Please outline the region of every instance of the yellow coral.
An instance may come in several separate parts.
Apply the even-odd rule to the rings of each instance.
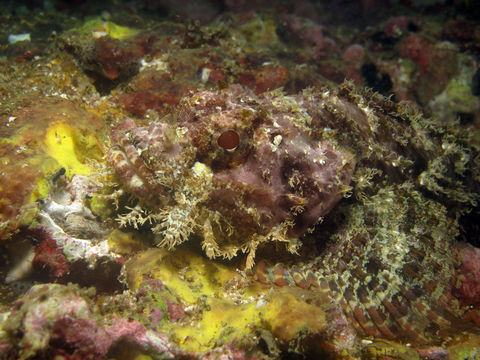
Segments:
[[[320,308],[297,298],[294,294],[297,289],[287,288],[281,288],[268,306],[264,316],[271,328],[273,334],[282,341],[287,343],[297,338],[300,333],[308,333],[310,332],[317,333],[325,329],[325,312]]]
[[[114,229],[109,235],[108,238],[108,244],[111,249],[117,253],[125,255],[134,253],[143,250],[147,247],[145,242],[137,233],[129,232],[124,232],[118,229]]]
[[[211,261],[200,255],[179,248],[173,253],[163,249],[150,249],[128,261],[126,265],[126,276],[129,287],[134,290],[139,288],[144,275],[160,280],[165,283],[170,292],[185,306],[187,313],[185,318],[172,323],[167,323],[163,329],[184,351],[196,353],[206,351],[220,345],[234,341],[247,347],[257,342],[256,335],[258,329],[272,330],[274,336],[285,343],[295,340],[302,334],[311,332],[318,333],[326,328],[325,313],[320,307],[306,303],[299,294],[303,289],[293,288],[270,288],[247,279],[245,275],[234,268]]]
[[[66,169],[66,175],[69,177],[74,174],[86,174],[90,173],[90,169],[84,164],[80,162],[77,156],[78,149],[76,148],[75,137],[78,136],[75,129],[71,126],[62,122],[54,123],[48,127],[45,138],[46,149],[46,153],[56,160],[57,160],[58,164]]]

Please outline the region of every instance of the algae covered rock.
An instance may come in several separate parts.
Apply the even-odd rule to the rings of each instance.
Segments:
[[[164,329],[170,335],[170,339],[191,354],[203,354],[200,358],[208,354],[225,351],[224,346],[238,349],[240,355],[244,350],[252,359],[263,358],[278,358],[283,350],[313,347],[319,349],[330,346],[329,341],[333,338],[351,351],[355,351],[356,335],[343,316],[341,310],[329,301],[328,297],[300,288],[285,288],[274,289],[254,281],[236,269],[210,260],[180,248],[173,252],[163,249],[150,249],[131,258],[125,265],[125,279],[136,298],[135,304],[128,307],[119,302],[113,307],[122,309],[124,316],[130,316],[152,326]],[[258,347],[259,342],[266,346]]]
[[[72,102],[59,98],[43,99],[36,104],[30,104],[17,112],[8,117],[2,117],[1,122],[4,126],[2,130],[2,138],[0,142],[0,156],[2,163],[2,173],[0,177],[0,238],[5,239],[9,237],[22,226],[29,225],[34,218],[36,211],[35,201],[46,196],[51,185],[60,175],[65,174],[70,177],[74,174],[88,174],[92,170],[86,163],[87,159],[100,159],[102,155],[102,130],[104,126],[95,115],[80,108]]]
[[[95,308],[92,309],[90,301],[95,294],[95,289],[82,289],[75,285],[41,284],[32,287],[15,305],[9,313],[3,314],[1,327],[9,336],[11,342],[20,348],[19,353],[22,358],[69,356],[73,353],[77,356],[84,359],[102,359],[109,358],[111,353],[122,351],[130,352],[133,344],[145,353],[151,353],[166,359],[172,359],[183,354],[174,345],[170,344],[164,335],[146,328],[139,322],[115,316],[107,321],[96,319]],[[0,349],[0,355],[8,357],[8,353]]]

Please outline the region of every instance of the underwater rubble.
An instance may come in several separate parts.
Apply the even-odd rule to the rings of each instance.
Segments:
[[[0,359],[385,359],[480,359],[480,231],[478,226],[480,186],[480,126],[479,25],[474,6],[466,1],[343,1],[262,1],[140,2],[107,1],[100,5],[81,0],[75,5],[61,0],[2,4],[0,31]]]

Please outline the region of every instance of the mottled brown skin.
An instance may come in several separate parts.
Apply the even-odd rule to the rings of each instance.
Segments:
[[[296,250],[293,244],[323,216],[330,215],[331,225],[326,231],[319,226],[314,234],[320,243],[327,241],[319,257],[305,265],[266,267],[262,265],[257,272],[259,280],[284,285],[295,285],[325,294],[340,307],[361,336],[405,341],[421,346],[441,343],[457,332],[474,328],[460,321],[465,311],[452,295],[456,252],[451,250],[458,232],[456,217],[478,198],[478,184],[465,174],[478,173],[478,165],[465,142],[452,140],[464,136],[451,129],[437,129],[433,121],[426,120],[413,110],[394,103],[372,92],[355,90],[349,83],[337,89],[308,90],[296,96],[285,96],[277,91],[258,96],[239,87],[232,87],[224,91],[205,91],[183,99],[170,121],[114,133],[116,148],[111,153],[111,160],[126,188],[138,196],[150,211],[155,211],[154,204],[163,204],[193,230],[184,231],[183,242],[192,231],[203,236],[203,246],[208,256],[233,257],[239,249],[249,253],[247,267],[253,264],[253,254],[260,243],[276,240],[287,241],[290,251]],[[160,232],[177,231],[166,215],[153,219],[163,224]],[[200,181],[190,173],[199,161],[209,174]],[[354,195],[351,201],[342,203],[329,215],[342,196]],[[221,139],[226,132],[233,136],[232,144]],[[174,177],[174,181],[159,178],[165,174]],[[184,212],[196,216],[183,218]],[[171,124],[177,125],[174,133]]]
[[[409,343],[419,346],[439,345],[463,331],[479,332],[476,326],[463,318],[467,310],[452,294],[455,276],[456,250],[452,245],[456,230],[455,225],[445,217],[445,209],[431,201],[422,198],[420,194],[397,188],[395,192],[384,192],[370,199],[372,203],[364,207],[356,206],[346,210],[357,220],[344,223],[333,236],[321,256],[306,264],[293,266],[260,264],[256,271],[258,281],[284,286],[297,286],[329,297],[333,303],[342,309],[350,323],[361,337],[381,338]]]
[[[467,308],[453,295],[457,280],[456,268],[459,259],[455,245],[459,230],[456,211],[470,208],[469,199],[478,199],[478,183],[465,174],[476,171],[478,165],[473,157],[459,166],[458,160],[476,152],[461,140],[465,134],[436,127],[434,120],[425,120],[416,112],[369,92],[353,90],[347,83],[340,90],[323,92],[323,102],[318,102],[319,94],[314,90],[309,97],[304,95],[299,101],[312,117],[314,130],[326,127],[333,129],[332,136],[343,146],[350,149],[355,155],[357,163],[353,179],[353,193],[355,200],[350,203],[342,203],[331,217],[329,230],[318,229],[313,236],[319,242],[320,256],[298,264],[272,266],[262,262],[257,268],[256,276],[259,281],[284,286],[298,286],[327,296],[342,309],[350,323],[361,337],[380,338],[408,343],[420,347],[441,345],[462,332],[478,333],[478,328],[466,319]],[[448,145],[454,137],[458,137],[454,145]]]
[[[217,253],[230,257],[239,249],[253,253],[260,242],[276,240],[293,243],[330,211],[348,190],[356,160],[349,151],[328,139],[322,139],[320,133],[312,130],[312,118],[298,103],[298,99],[274,92],[260,97],[237,85],[222,91],[204,91],[182,100],[176,112],[169,119],[144,127],[136,127],[132,120],[112,131],[113,146],[109,159],[127,190],[137,196],[146,210],[154,213],[158,211],[165,213],[164,205],[172,206],[171,211],[179,211],[176,222],[191,223],[191,229],[184,229],[185,233],[198,233],[209,240]],[[202,179],[192,171],[198,162],[211,173],[211,177]],[[163,213],[161,232],[167,230],[173,220]]]

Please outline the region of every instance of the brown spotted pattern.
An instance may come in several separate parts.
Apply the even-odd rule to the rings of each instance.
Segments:
[[[264,262],[257,265],[256,276],[262,282],[275,284],[279,286],[295,286],[325,293],[340,306],[352,325],[362,337],[381,338],[406,342],[417,345],[440,344],[451,336],[474,327],[461,320],[464,311],[451,293],[452,280],[455,262],[455,253],[451,245],[456,233],[456,225],[447,219],[445,209],[437,203],[425,199],[418,193],[405,191],[399,188],[391,191],[382,191],[368,200],[366,204],[353,206],[344,210],[350,219],[332,237],[329,245],[321,256],[308,264],[288,266],[278,264],[271,267]]]

